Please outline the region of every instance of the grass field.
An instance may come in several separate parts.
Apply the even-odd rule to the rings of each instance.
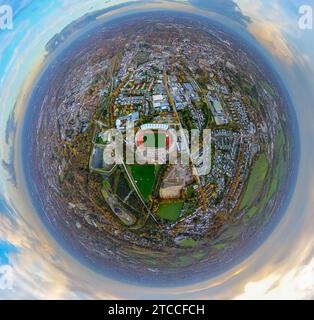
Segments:
[[[213,247],[214,248],[217,250],[223,250],[226,246],[226,244],[222,243],[216,243],[218,244],[214,244]]]
[[[157,216],[162,219],[170,221],[176,221],[179,219],[181,210],[183,206],[184,202],[183,201],[179,201],[179,202],[170,203],[166,203],[160,204],[160,205],[157,211]]]
[[[283,132],[280,132],[276,138],[275,144],[278,151],[275,168],[272,169],[274,173],[267,192],[264,197],[257,206],[250,208],[244,217],[245,221],[248,221],[255,216],[264,209],[277,191],[285,172],[285,161],[284,148],[285,138]]]
[[[252,207],[246,214],[244,218],[244,219],[246,222],[250,220],[252,218],[259,212],[259,208],[257,207]],[[262,202],[261,208],[262,207],[264,207]]]
[[[193,197],[195,193],[193,186],[189,186],[187,189],[187,198],[189,199]]]
[[[285,154],[284,150],[285,138],[284,133],[281,131],[277,136],[275,141],[276,149],[278,150],[278,154],[276,166],[276,179],[274,179],[272,184],[271,191],[271,196],[274,194],[277,189],[280,182],[284,175],[285,171]]]
[[[148,133],[144,134],[144,146],[147,148],[165,148],[166,146],[166,134],[164,133]]]
[[[259,157],[253,166],[252,170],[249,177],[249,181],[248,181],[246,190],[240,206],[240,210],[251,206],[254,202],[262,190],[263,184],[267,174],[269,167],[268,161],[266,156],[267,155],[263,154],[259,156]]]
[[[207,255],[207,252],[203,251],[205,250],[201,250],[199,251],[198,251],[192,254],[192,257],[195,259],[200,260],[204,259]]]
[[[178,259],[178,265],[181,267],[185,267],[190,265],[193,261],[191,258],[192,257],[186,256],[179,256]]]
[[[193,247],[198,243],[193,239],[185,239],[180,242],[180,246],[187,248],[192,247]]]
[[[159,173],[160,166],[150,165],[133,165],[131,166],[130,167],[131,173],[136,184],[143,197],[146,201],[148,201],[153,191],[157,179],[158,171]]]

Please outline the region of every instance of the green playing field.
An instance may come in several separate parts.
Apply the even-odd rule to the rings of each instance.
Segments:
[[[180,216],[181,210],[184,204],[184,201],[177,201],[179,202],[168,203],[164,203],[160,204],[158,209],[157,212],[157,216],[162,219],[170,221],[176,221],[178,220]]]
[[[132,175],[138,188],[142,195],[145,200],[148,201],[153,191],[160,168],[160,166],[150,165],[131,165],[133,166],[129,166]]]
[[[144,146],[147,148],[165,148],[166,146],[166,134],[164,133],[145,133],[144,136]]]

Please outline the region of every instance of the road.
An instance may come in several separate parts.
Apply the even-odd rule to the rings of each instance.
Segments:
[[[165,67],[163,73],[164,81],[164,85],[166,89],[168,97],[170,104],[172,107],[177,121],[180,129],[180,135],[183,140],[184,143],[188,152],[189,159],[191,160],[191,168],[193,176],[197,182],[199,189],[199,195],[202,209],[205,211],[206,209],[207,200],[206,195],[202,187],[200,179],[193,161],[192,162],[192,158],[191,154],[187,137],[186,137],[184,129],[181,122],[180,117],[176,108],[173,97],[172,97],[168,84],[168,78],[167,73]]]

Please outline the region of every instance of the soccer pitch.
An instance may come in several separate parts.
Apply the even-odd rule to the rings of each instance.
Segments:
[[[182,208],[184,204],[184,201],[177,201],[179,202],[168,203],[164,203],[160,204],[158,209],[157,212],[157,216],[162,219],[169,221],[176,221],[179,219]]]
[[[144,139],[144,146],[147,148],[165,148],[166,146],[166,134],[164,133],[146,133],[143,135]]]
[[[149,201],[151,195],[153,191],[156,181],[160,167],[161,166],[149,165],[131,165],[133,166],[129,166],[131,173],[140,192],[145,200],[145,201]]]

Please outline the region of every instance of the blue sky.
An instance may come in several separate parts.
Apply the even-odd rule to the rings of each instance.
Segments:
[[[16,253],[17,252],[17,248],[15,246],[8,242],[0,241],[0,266],[9,264],[9,258],[10,254]]]

